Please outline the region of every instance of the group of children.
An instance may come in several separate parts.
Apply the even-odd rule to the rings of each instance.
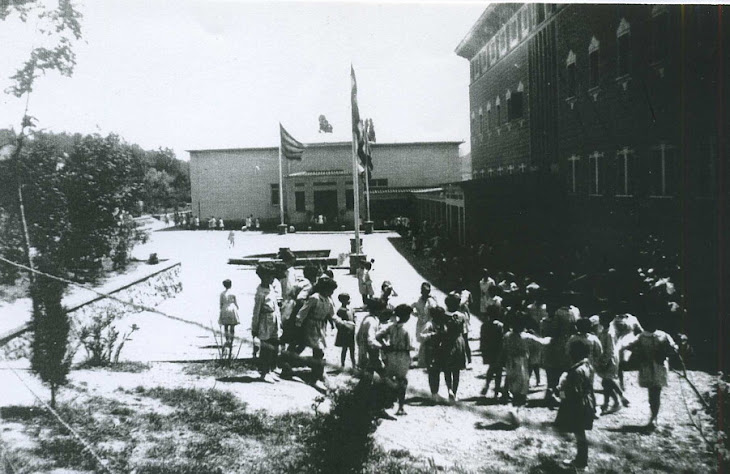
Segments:
[[[392,305],[390,299],[397,294],[389,282],[384,282],[378,297],[373,293],[371,273],[373,261],[362,262],[357,275],[359,288],[367,314],[358,327],[350,295],[342,292],[336,297],[340,304],[337,309],[332,297],[337,287],[331,272],[305,266],[303,280],[294,274],[294,255],[284,252],[282,268],[262,263],[256,270],[262,281],[256,292],[251,334],[260,340],[259,366],[262,380],[273,383],[282,378],[292,377],[292,366],[305,348],[312,348],[313,385],[324,391],[324,357],[326,328],[337,328],[335,345],[341,348],[340,361],[344,368],[348,354],[353,368],[357,367],[362,383],[373,383],[375,373],[397,394],[398,406],[396,416],[406,415],[404,407],[413,350],[418,349],[416,364],[426,370],[433,403],[441,403],[438,393],[442,374],[450,403],[457,403],[461,372],[471,363],[468,337],[471,314],[471,294],[466,291],[448,293],[442,307],[431,294],[431,284],[423,282],[419,299],[411,305]],[[547,376],[545,399],[548,405],[559,405],[556,420],[557,428],[575,433],[578,449],[577,457],[567,463],[580,470],[587,465],[588,448],[585,431],[592,429],[594,419],[600,415],[612,413],[630,404],[623,392],[622,367],[628,353],[639,368],[639,385],[648,389],[651,412],[649,428],[656,426],[662,388],[667,384],[668,358],[678,350],[670,335],[657,329],[657,315],[649,313],[640,321],[628,314],[613,315],[606,312],[587,318],[574,306],[548,303],[540,286],[531,282],[522,288],[514,281],[495,281],[485,269],[480,285],[479,313],[481,320],[480,349],[484,364],[488,366],[483,396],[494,383],[494,397],[512,403],[511,422],[519,424],[518,411],[526,404],[532,373],[540,386],[540,372],[543,367]],[[230,292],[231,282],[226,279],[220,300],[222,324],[227,342],[233,339],[233,327],[238,323],[236,299]],[[598,411],[593,385],[596,373],[602,379],[603,405]],[[416,318],[415,342],[406,326],[413,314]]]
[[[578,446],[576,459],[565,461],[568,465],[583,470],[587,464],[588,448],[585,431],[592,429],[594,419],[603,414],[613,413],[630,404],[623,392],[623,367],[629,360],[639,368],[639,385],[648,389],[651,414],[647,428],[656,428],[662,388],[667,385],[668,358],[678,352],[678,347],[668,334],[658,329],[660,314],[648,310],[641,321],[626,312],[616,315],[606,312],[588,317],[581,317],[580,310],[564,301],[557,301],[552,305],[545,302],[545,293],[534,282],[521,289],[515,282],[500,278],[496,282],[485,269],[480,284],[482,296],[480,305],[484,318],[481,331],[480,346],[485,365],[489,365],[483,395],[488,393],[490,384],[494,381],[494,398],[499,397],[502,374],[506,377],[500,393],[503,401],[511,400],[515,410],[511,411],[512,422],[519,423],[516,409],[525,404],[532,372],[536,374],[536,383],[540,384],[540,367],[544,368],[547,376],[546,402],[549,406],[559,404],[556,425],[559,429],[574,432]],[[601,379],[603,390],[603,404],[598,411],[593,385],[596,373]]]

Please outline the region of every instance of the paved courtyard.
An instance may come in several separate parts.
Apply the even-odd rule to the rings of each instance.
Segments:
[[[300,233],[281,236],[256,232],[236,232],[235,248],[228,248],[228,232],[212,231],[184,231],[168,230],[153,233],[149,242],[135,248],[135,256],[142,260],[155,251],[161,259],[168,258],[181,261],[182,293],[157,307],[162,311],[217,329],[218,297],[223,288],[221,281],[227,278],[231,279],[233,291],[238,299],[242,324],[237,327],[237,334],[250,340],[250,325],[254,294],[259,281],[253,267],[227,264],[229,258],[256,254],[277,252],[280,247],[288,247],[294,250],[330,249],[332,256],[349,253],[351,233]],[[136,324],[141,328],[125,347],[121,358],[136,361],[170,361],[208,359],[216,356],[215,341],[211,332],[198,327],[171,320],[152,313],[139,313],[125,319],[126,324]],[[363,248],[368,257],[375,259],[373,275],[374,287],[377,292],[383,280],[391,280],[398,294],[393,303],[412,303],[418,298],[420,285],[423,279],[395,249],[387,239],[399,236],[394,233],[377,233],[363,236]],[[348,269],[335,269],[335,278],[339,286],[334,296],[344,291],[350,293],[354,303],[360,303],[356,278],[348,274]],[[334,331],[329,338],[330,352],[328,362],[339,361],[339,354],[333,346],[334,336]],[[241,350],[241,356],[250,357],[252,347],[246,342]],[[434,294],[441,302],[444,296],[434,288]]]

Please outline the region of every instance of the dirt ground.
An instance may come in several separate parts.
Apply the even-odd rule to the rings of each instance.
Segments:
[[[558,434],[550,427],[556,412],[541,405],[545,379],[531,391],[528,406],[519,413],[522,423],[517,429],[506,423],[510,407],[480,397],[486,370],[477,351],[478,321],[472,325],[473,368],[462,373],[457,406],[430,406],[423,401],[428,394],[427,376],[421,369],[411,369],[407,415],[382,422],[374,435],[380,447],[392,452],[406,452],[436,469],[459,472],[562,472],[555,462],[574,455],[573,437]],[[142,328],[122,353],[122,359],[146,365],[139,371],[73,370],[70,387],[61,392],[61,401],[82,403],[85,398],[93,396],[138,403],[130,393],[137,388],[215,388],[235,394],[252,411],[263,410],[269,413],[313,412],[312,406],[321,394],[304,383],[283,381],[274,385],[260,382],[250,364],[224,372],[210,370],[205,361],[215,358],[215,340],[211,334],[197,327],[188,327],[156,315],[141,313],[128,318],[125,324],[137,323]],[[690,422],[690,414],[700,409],[686,385],[673,375],[664,394],[660,429],[647,433],[642,427],[648,419],[647,393],[637,385],[635,372],[626,374],[627,395],[632,406],[598,419],[589,435],[592,472],[714,472],[717,468]],[[276,251],[279,246],[300,249],[332,248],[335,255],[350,248],[347,234],[297,234],[280,238],[254,233],[237,235],[236,249],[228,249],[225,232],[156,232],[150,244],[136,250],[143,255],[155,250],[161,256],[182,259],[183,294],[160,305],[160,309],[205,323],[214,320],[221,279],[232,278],[242,309],[251,307],[257,279],[252,270],[225,264],[228,257]],[[377,286],[384,279],[392,280],[399,295],[395,302],[415,302],[422,278],[389,243],[390,234],[375,234],[366,238],[365,250],[376,260],[374,278]],[[0,407],[35,404],[35,400],[3,363],[3,390],[0,394]],[[10,453],[34,443],[21,424],[0,420],[1,442]],[[334,387],[345,383],[350,375],[338,373],[339,349],[334,347],[334,331],[328,337],[329,384]],[[35,392],[47,397],[49,392],[27,371],[27,362],[17,361],[11,364]],[[356,281],[343,270],[335,271],[339,291],[348,291],[358,302]],[[708,390],[711,376],[701,373],[691,373],[700,390]],[[238,335],[250,334],[250,318],[244,309]],[[251,357],[251,344],[246,341],[241,348],[240,358]],[[144,409],[163,412],[170,408],[153,404]],[[436,299],[443,302],[443,294],[435,290]],[[447,395],[443,386],[440,395]]]

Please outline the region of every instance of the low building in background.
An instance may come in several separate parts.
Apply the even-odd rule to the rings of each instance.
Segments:
[[[220,217],[227,221],[241,220],[250,215],[261,220],[264,226],[279,224],[279,200],[278,147],[190,150],[190,170],[193,213],[203,219],[211,216]],[[444,182],[452,182],[461,180],[461,165],[458,140],[434,142],[386,143],[372,144],[374,168],[370,178],[371,217],[377,224],[395,217],[412,215],[414,202],[413,193],[433,188]],[[283,161],[285,222],[296,226],[309,225],[321,215],[329,228],[341,225],[352,228],[354,201],[352,167],[352,146],[350,142],[308,143],[301,161]],[[360,215],[365,220],[367,204],[364,195],[360,199],[362,209]],[[364,192],[363,178],[359,189]]]

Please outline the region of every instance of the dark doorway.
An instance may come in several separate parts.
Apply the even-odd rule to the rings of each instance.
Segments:
[[[321,215],[325,216],[328,222],[333,222],[338,214],[337,190],[324,190],[322,191],[314,191],[314,216]]]

